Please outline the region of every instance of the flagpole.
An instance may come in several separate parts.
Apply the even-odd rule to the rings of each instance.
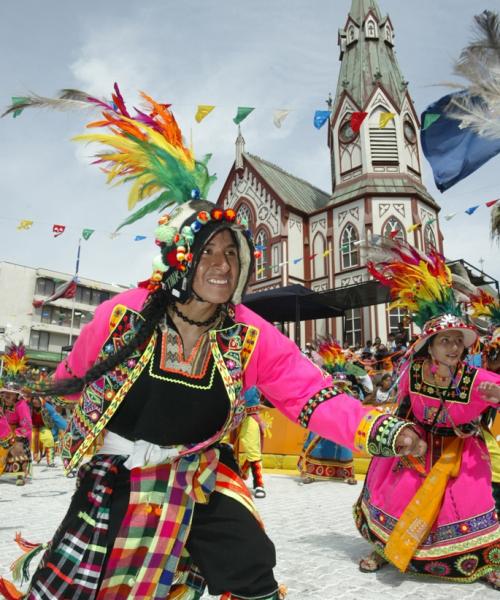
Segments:
[[[72,299],[71,318],[70,327],[69,346],[73,345],[72,344],[73,336],[74,316],[75,312],[76,296],[76,291]],[[81,238],[79,238],[78,243],[77,255],[75,269],[74,280],[76,284],[78,282],[78,278],[80,258],[81,244]]]

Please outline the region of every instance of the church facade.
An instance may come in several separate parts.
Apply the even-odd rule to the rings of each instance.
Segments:
[[[340,69],[335,97],[330,99],[327,144],[331,159],[332,188],[327,193],[262,158],[246,152],[243,137],[239,134],[236,144],[236,158],[218,200],[218,205],[235,209],[239,215],[246,217],[255,233],[255,243],[263,250],[249,291],[255,291],[298,283],[317,291],[355,285],[369,279],[362,242],[370,242],[376,235],[403,239],[418,248],[426,250],[433,246],[442,251],[442,239],[438,219],[439,207],[422,183],[422,155],[419,136],[420,122],[394,52],[394,29],[389,16],[383,17],[376,0],[353,0],[345,25],[338,33]],[[345,318],[315,321],[304,326],[301,339],[306,342],[320,335],[330,334],[353,345],[378,337],[385,341],[389,332],[396,329],[403,316],[397,309],[388,313],[386,304],[348,310]],[[358,132],[351,127],[351,114],[367,113]]]

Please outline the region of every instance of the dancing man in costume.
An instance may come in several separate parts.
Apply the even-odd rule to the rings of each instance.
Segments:
[[[236,600],[277,600],[285,594],[274,579],[275,551],[239,472],[231,447],[221,442],[225,435],[238,426],[245,414],[244,391],[255,385],[286,416],[318,434],[349,447],[372,448],[372,455],[421,454],[426,448],[410,422],[367,409],[346,394],[308,360],[293,343],[270,324],[240,303],[253,267],[254,246],[248,226],[230,209],[222,210],[197,197],[206,195],[211,180],[205,162],[197,162],[185,144],[169,107],[142,94],[148,108],[131,115],[116,85],[112,101],[101,101],[74,90],[65,91],[61,102],[97,106],[103,116],[93,127],[109,127],[110,134],[89,134],[79,138],[109,146],[97,158],[107,168],[109,179],[132,181],[129,206],[141,201],[144,205],[124,222],[128,224],[148,212],[178,205],[174,211],[161,216],[154,235],[160,250],[153,262],[154,274],[142,286],[119,294],[97,308],[92,322],[83,329],[70,355],[58,366],[55,385],[44,393],[67,396],[78,403],[63,441],[63,457],[68,471],[79,466],[96,437],[104,432],[104,446],[79,470],[77,487],[64,520],[47,547],[32,547],[14,567],[16,572],[26,571],[27,563],[44,548],[45,552],[25,594],[5,580],[0,580],[1,591],[8,598],[36,600],[85,597],[90,600],[193,600],[201,597],[206,585],[210,594]]]

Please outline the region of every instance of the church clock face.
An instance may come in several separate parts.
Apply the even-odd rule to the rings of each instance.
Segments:
[[[342,143],[347,144],[352,142],[356,138],[357,134],[353,130],[350,123],[350,119],[349,119],[343,123],[339,130],[339,138]]]
[[[406,120],[403,127],[404,129],[404,135],[407,141],[412,144],[415,144],[416,140],[416,133],[415,129],[413,125],[410,121]]]

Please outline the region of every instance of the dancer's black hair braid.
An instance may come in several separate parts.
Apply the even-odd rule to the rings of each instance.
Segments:
[[[161,287],[150,295],[140,314],[143,318],[135,335],[128,343],[105,359],[95,364],[81,377],[74,377],[57,381],[51,386],[38,392],[45,396],[68,395],[80,392],[89,383],[97,379],[125,360],[135,350],[150,339],[156,327],[165,314],[167,306],[171,300],[170,294]]]

